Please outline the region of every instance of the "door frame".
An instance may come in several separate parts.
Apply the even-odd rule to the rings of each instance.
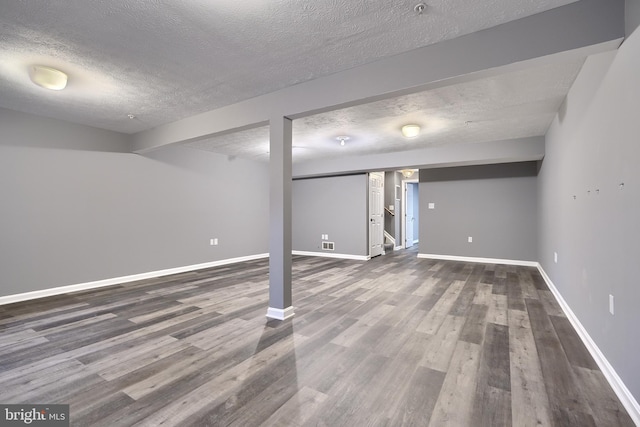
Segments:
[[[416,178],[412,179],[402,179],[402,188],[401,195],[402,199],[401,202],[402,208],[401,219],[401,238],[402,248],[406,250],[406,201],[407,187],[407,183],[415,183],[419,185],[419,180]]]
[[[384,189],[385,173],[381,171],[368,172],[367,187],[368,206],[367,210],[368,238],[368,252],[370,258],[380,255],[384,255]],[[372,240],[373,230],[371,206],[372,206],[371,193],[371,180],[373,175],[378,176],[381,184],[380,189],[380,204],[379,208],[381,212],[380,215],[380,232],[378,237],[380,237],[380,254],[372,254]]]

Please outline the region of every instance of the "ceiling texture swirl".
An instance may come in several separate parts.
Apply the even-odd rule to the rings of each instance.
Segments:
[[[0,9],[0,107],[128,134],[132,134],[352,68],[573,3],[569,0],[429,0],[422,14],[416,12],[417,1],[313,0],[191,0],[187,1],[69,0],[62,2],[31,0],[1,2]],[[294,121],[294,161],[371,153],[381,153],[447,145],[543,135],[556,114],[585,59],[575,57],[563,61],[502,72],[455,84],[305,116]],[[207,138],[186,144],[192,148],[262,161],[268,161],[268,128],[264,126]],[[27,69],[34,64],[52,66],[70,75],[66,90],[49,92],[31,83]],[[409,141],[398,130],[406,123],[420,124],[421,134]],[[340,135],[351,137],[343,148],[335,138]]]

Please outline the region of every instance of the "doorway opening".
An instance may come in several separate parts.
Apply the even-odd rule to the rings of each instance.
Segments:
[[[410,248],[419,243],[419,186],[418,179],[411,179],[409,180],[403,180],[403,186],[402,199],[403,211],[402,232],[404,248]]]

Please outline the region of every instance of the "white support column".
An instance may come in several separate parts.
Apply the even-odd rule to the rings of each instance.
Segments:
[[[269,307],[267,313],[268,318],[284,320],[294,315],[292,303],[292,203],[291,199],[292,187],[292,120],[283,116],[270,119],[270,209],[269,252]]]

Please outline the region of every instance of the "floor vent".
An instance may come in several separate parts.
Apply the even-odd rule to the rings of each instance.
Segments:
[[[330,242],[324,241],[322,243],[322,250],[329,250],[333,251],[334,249],[334,242]]]

